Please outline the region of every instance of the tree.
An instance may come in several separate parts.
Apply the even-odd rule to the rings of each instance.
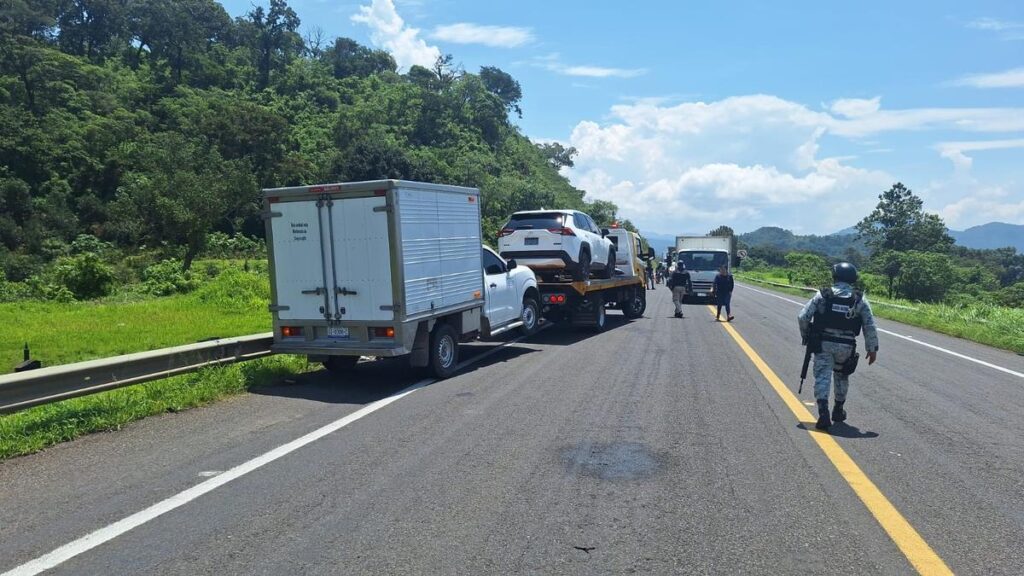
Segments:
[[[496,67],[485,66],[481,68],[479,76],[487,89],[494,94],[498,96],[505,105],[508,111],[514,111],[518,117],[522,118],[522,112],[519,103],[522,98],[521,86],[512,76]]]
[[[955,272],[949,257],[945,254],[916,251],[909,251],[898,255],[902,265],[898,278],[897,291],[899,296],[906,299],[928,302],[935,302],[940,301],[944,298],[952,283],[951,278]]]
[[[324,52],[323,59],[331,65],[335,78],[345,78],[354,76],[363,77],[384,72],[393,72],[397,71],[397,65],[393,57],[385,51],[369,49],[348,38],[337,38],[332,47]]]
[[[115,225],[122,236],[135,243],[184,245],[183,269],[187,270],[204,246],[207,234],[258,198],[258,188],[247,163],[243,161],[225,161],[212,146],[172,133],[155,134],[129,152],[126,161],[136,167],[125,178],[114,203]]]
[[[947,251],[955,242],[947,233],[942,219],[934,214],[925,213],[923,209],[923,201],[901,183],[897,182],[888,190],[879,195],[879,202],[875,209],[856,225],[860,237],[866,238],[868,246],[876,252],[890,250],[905,251],[912,250],[942,252]]]
[[[283,0],[270,0],[270,9],[266,11],[259,5],[247,14],[253,33],[250,40],[254,53],[257,72],[257,88],[262,89],[269,85],[271,72],[283,68],[285,64],[300,53],[303,47],[302,40],[297,31],[300,21],[293,9]]]
[[[171,3],[164,0],[138,0],[129,12],[129,25],[138,46],[137,51],[140,56],[147,48],[152,66],[159,67],[166,63],[171,72],[170,82],[175,85],[181,83],[184,70],[199,66],[200,55],[209,49],[211,43],[226,33],[231,24],[230,19],[223,7],[213,0],[177,0]]]
[[[550,143],[539,143],[535,144],[536,148],[540,151],[543,157],[553,166],[559,170],[564,167],[574,167],[573,157],[577,155],[577,150],[573,147],[566,147],[558,142],[552,142]]]
[[[457,79],[463,75],[463,70],[458,66],[454,64],[454,58],[450,53],[438,56],[430,71],[432,72],[437,82],[437,88],[442,91],[451,87]]]
[[[736,236],[732,228],[726,225],[722,225],[708,232],[708,236],[725,237],[731,237],[735,238]]]

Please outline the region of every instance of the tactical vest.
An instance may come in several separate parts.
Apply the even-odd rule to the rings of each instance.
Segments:
[[[851,333],[855,336],[860,334],[863,323],[863,319],[856,309],[862,298],[862,293],[856,290],[852,296],[846,297],[838,297],[830,287],[821,289],[823,299],[823,309],[816,316],[814,323],[819,330],[831,329]]]

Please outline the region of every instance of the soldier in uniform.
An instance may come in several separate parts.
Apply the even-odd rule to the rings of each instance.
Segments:
[[[844,262],[832,267],[833,286],[821,289],[806,305],[798,316],[800,330],[804,345],[813,345],[814,361],[815,395],[819,412],[816,428],[826,430],[835,422],[843,422],[848,417],[844,407],[847,396],[850,375],[855,370],[859,356],[856,350],[856,338],[863,329],[869,365],[875,363],[879,346],[876,327],[870,305],[860,291],[854,289],[853,285],[857,280],[857,269],[851,264]],[[835,403],[830,417],[828,400],[833,378],[835,389]]]
[[[687,294],[692,292],[692,285],[690,276],[686,269],[684,264],[680,261],[672,271],[667,286],[672,292],[673,296],[673,303],[675,307],[675,318],[684,318],[682,306]]]

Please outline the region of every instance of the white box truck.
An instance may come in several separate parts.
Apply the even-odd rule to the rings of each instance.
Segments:
[[[273,352],[304,354],[335,372],[351,369],[362,356],[389,357],[409,355],[412,367],[430,367],[438,377],[448,377],[458,366],[458,343],[477,337],[489,337],[516,328],[532,333],[540,317],[539,296],[533,272],[482,247],[478,189],[396,180],[375,181],[268,189],[263,191],[270,273],[274,339]]]
[[[687,300],[697,300],[706,301],[710,300],[714,278],[720,266],[726,265],[731,272],[734,259],[734,241],[732,236],[695,236],[684,235],[676,237],[674,261],[676,265],[683,263],[690,274],[693,290],[692,294],[688,295]]]

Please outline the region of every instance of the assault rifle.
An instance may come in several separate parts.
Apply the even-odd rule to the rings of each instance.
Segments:
[[[800,384],[798,390],[798,394],[802,393],[802,387],[807,374],[812,354],[821,350],[821,333],[814,328],[814,323],[812,320],[812,324],[808,331],[808,335],[800,377]]]

